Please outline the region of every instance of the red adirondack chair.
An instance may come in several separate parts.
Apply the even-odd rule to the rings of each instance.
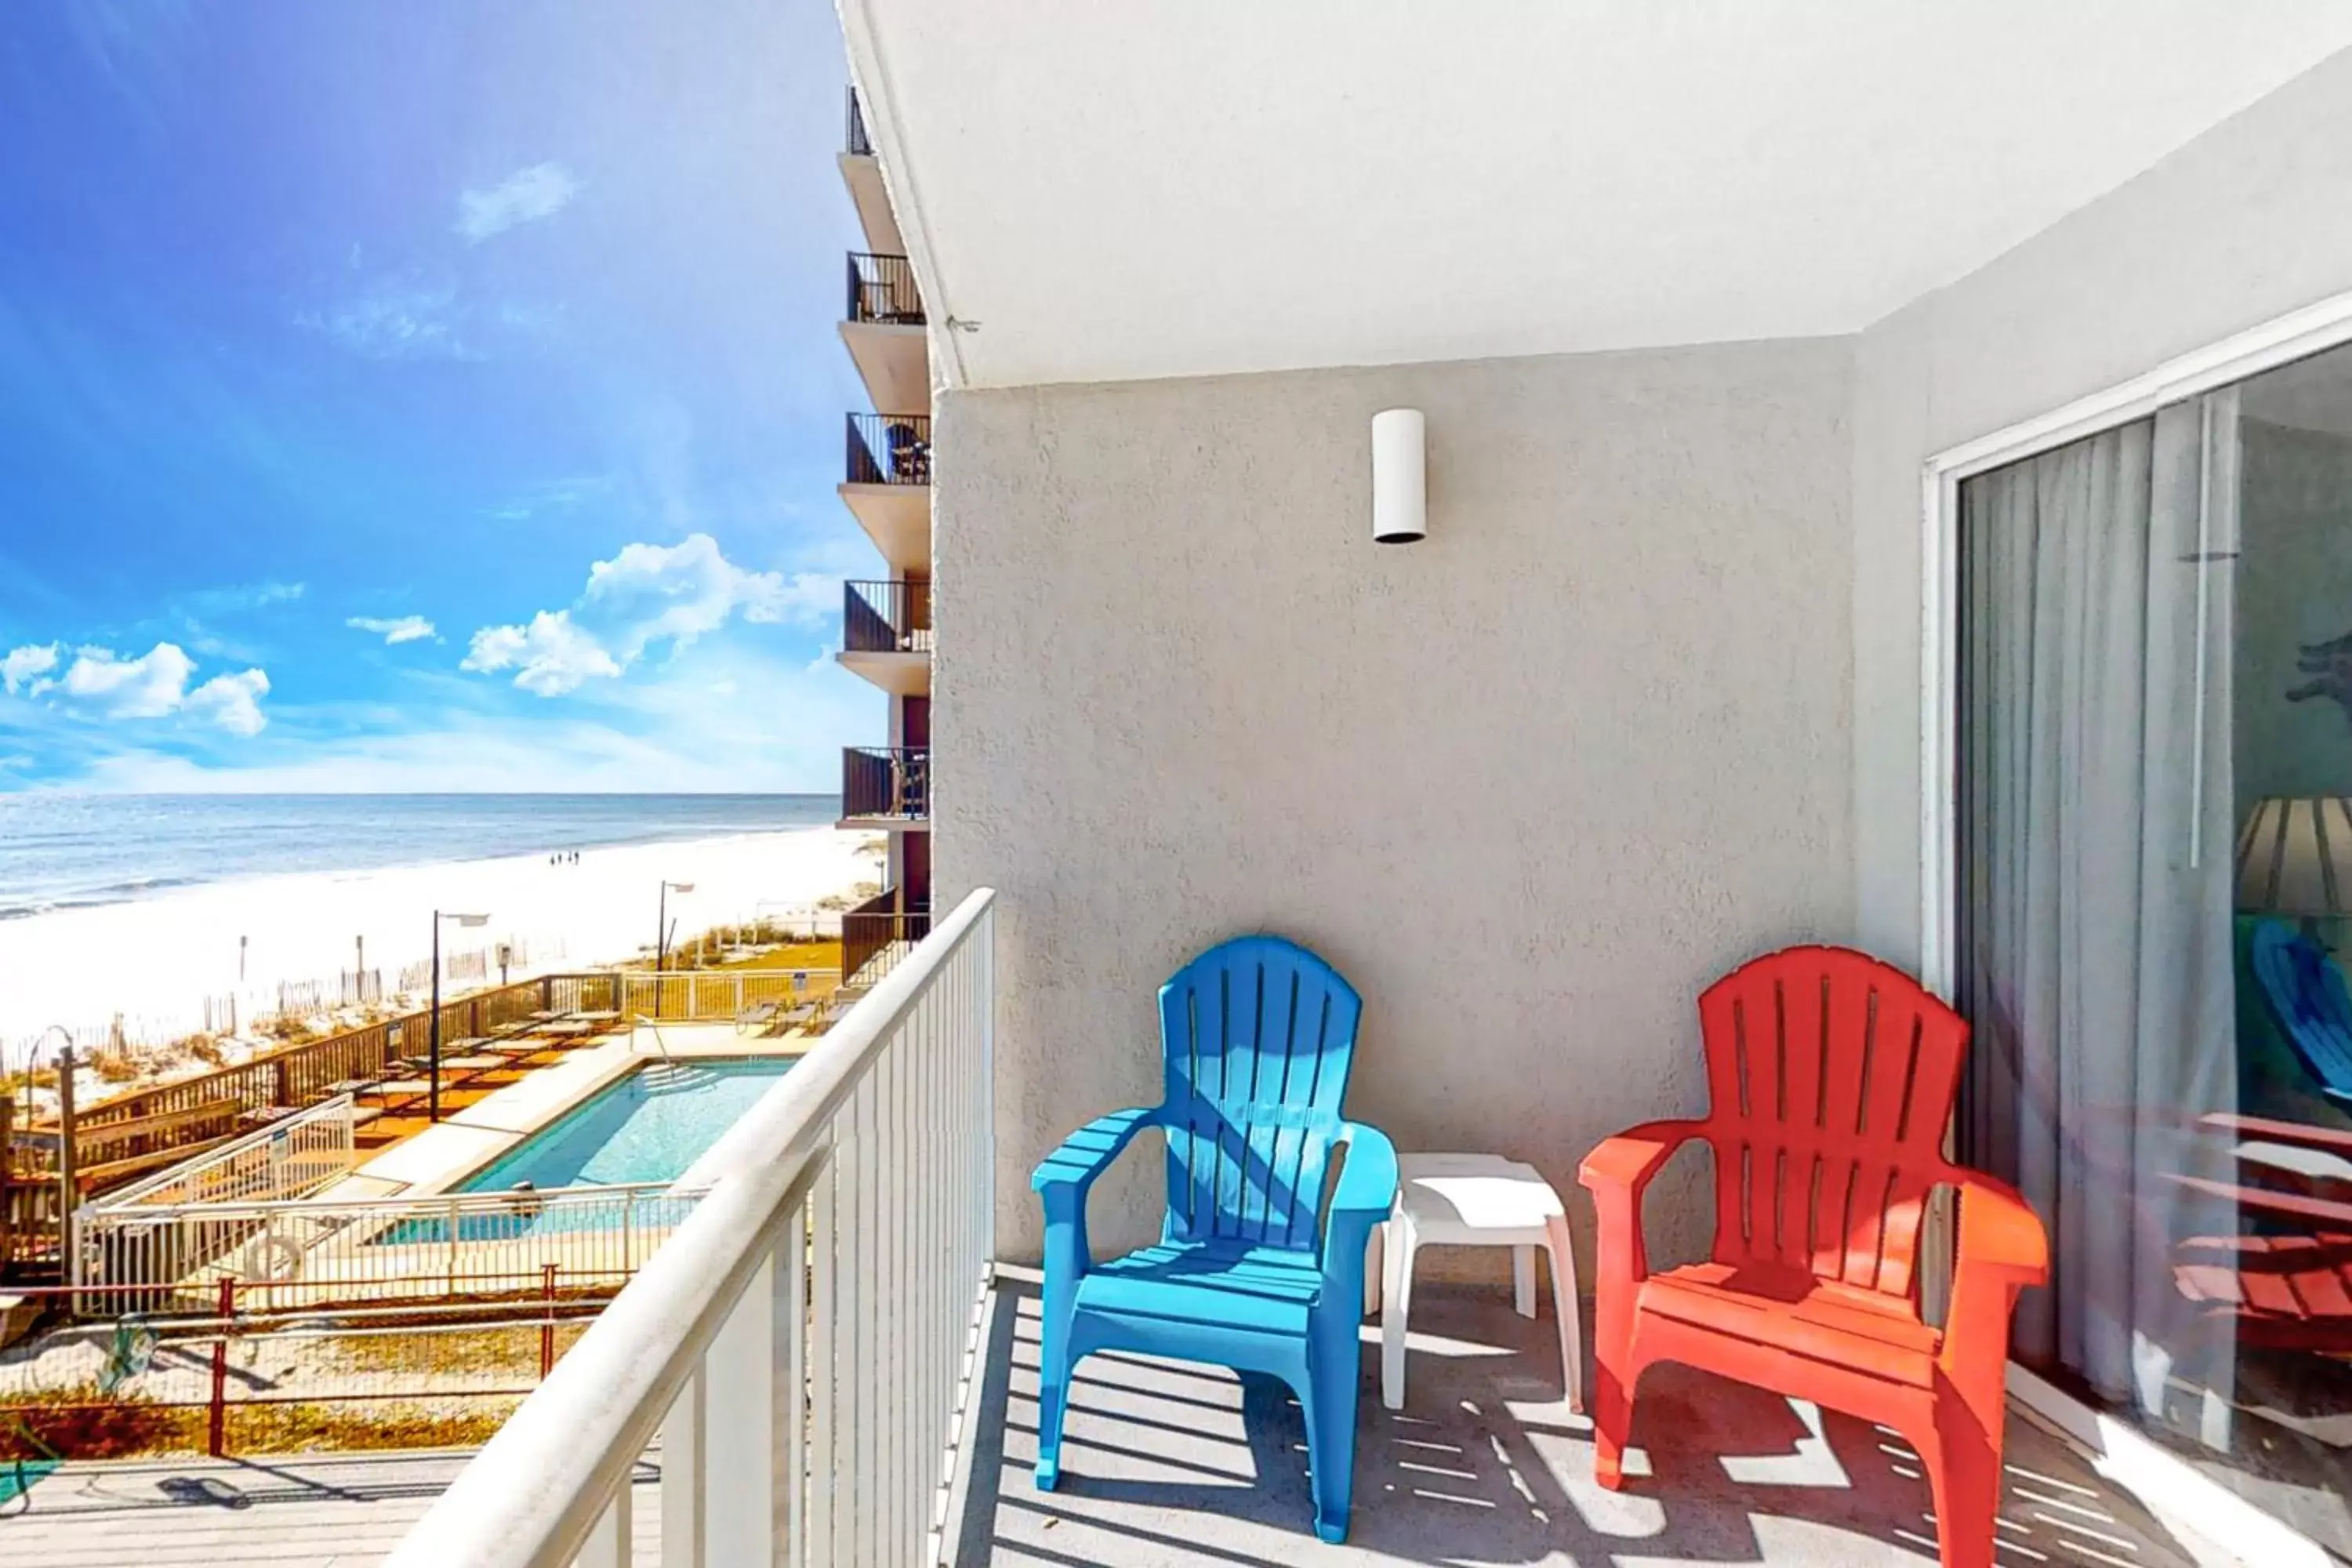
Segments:
[[[1617,1489],[1639,1373],[1659,1360],[1685,1363],[1885,1424],[1913,1443],[1931,1483],[1943,1568],[1989,1568],[1999,1499],[2008,1326],[2017,1292],[2047,1278],[2043,1226],[2011,1186],[1948,1163],[1940,1152],[1969,1031],[1964,1022],[1899,970],[1845,949],[1801,946],[1757,959],[1709,987],[1699,1002],[1712,1102],[1707,1120],[1654,1122],[1602,1142],[1580,1169],[1598,1209],[1596,1470],[1601,1485]],[[1714,1149],[1717,1216],[1710,1261],[1653,1274],[1647,1267],[1640,1213],[1643,1190],[1681,1143],[1704,1138]],[[1923,1322],[1915,1263],[1930,1190],[1947,1184],[1960,1190],[1957,1269],[1945,1328]]]

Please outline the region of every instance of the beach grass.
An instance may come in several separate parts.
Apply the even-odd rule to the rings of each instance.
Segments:
[[[732,928],[720,928],[703,934],[702,940],[684,939],[670,950],[667,966],[678,971],[730,969],[781,970],[838,969],[842,960],[841,943],[837,938],[783,942],[730,952],[727,944],[733,939]]]
[[[359,1399],[278,1405],[230,1402],[224,1425],[225,1447],[230,1454],[388,1450],[478,1447],[490,1438],[520,1403],[519,1395],[451,1394],[420,1395],[415,1403]],[[73,1461],[204,1453],[208,1442],[209,1412],[202,1405],[153,1404],[116,1396],[111,1402],[78,1408],[16,1408],[0,1427],[0,1461],[59,1455]]]

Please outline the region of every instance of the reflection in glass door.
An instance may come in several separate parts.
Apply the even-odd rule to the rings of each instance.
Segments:
[[[2015,1182],[2051,1228],[2053,1279],[2020,1307],[2018,1358],[2140,1427],[2338,1552],[2352,1554],[2352,349],[2334,352],[1967,481],[1961,489],[1958,992],[1977,1033],[1960,1132],[1963,1157]]]

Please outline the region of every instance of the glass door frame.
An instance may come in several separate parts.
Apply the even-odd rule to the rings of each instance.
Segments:
[[[2352,342],[2352,291],[2249,329],[2052,411],[1936,453],[1925,462],[1921,479],[1919,971],[1925,985],[1947,1000],[1953,995],[1953,942],[1958,916],[1958,824],[1959,490],[1963,480],[2154,415],[2159,409],[2217,391],[2300,359]],[[2338,1568],[2337,1560],[2322,1547],[2147,1437],[2129,1423],[2074,1397],[2012,1360],[2007,1380],[2010,1395],[2099,1458],[2108,1477],[2242,1558],[2284,1568]],[[1922,1248],[1922,1291],[1929,1303],[1941,1302],[1949,1280],[1949,1205],[1940,1203],[1929,1215],[1930,1234]]]

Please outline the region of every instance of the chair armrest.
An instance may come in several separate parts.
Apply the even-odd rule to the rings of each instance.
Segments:
[[[1049,1211],[1060,1198],[1070,1197],[1082,1203],[1086,1192],[1141,1131],[1159,1122],[1160,1108],[1131,1108],[1105,1115],[1074,1131],[1033,1171],[1031,1187],[1045,1199]]]
[[[1034,1170],[1030,1184],[1042,1198],[1045,1217],[1045,1260],[1049,1279],[1064,1274],[1073,1282],[1091,1266],[1092,1258],[1087,1235],[1086,1200],[1088,1190],[1140,1131],[1160,1121],[1162,1107],[1128,1109],[1100,1117],[1072,1133]]]
[[[1347,1151],[1325,1223],[1318,1264],[1326,1282],[1318,1307],[1354,1323],[1363,1313],[1365,1258],[1372,1228],[1391,1217],[1398,1182],[1398,1162],[1392,1143],[1385,1133],[1366,1124],[1344,1122],[1339,1142]]]
[[[1990,1399],[1988,1419],[1997,1419],[2013,1308],[2021,1289],[2047,1283],[2049,1255],[2046,1233],[2040,1218],[2011,1185],[1981,1173],[1961,1170],[1951,1173],[1958,1192],[1958,1234],[1950,1299],[1939,1359],[1966,1396]]]
[[[1370,1226],[1387,1221],[1392,1211],[1398,1181],[1398,1160],[1391,1142],[1381,1131],[1364,1124],[1346,1121],[1339,1142],[1348,1151],[1332,1199],[1328,1221],[1333,1227],[1344,1220],[1352,1225],[1360,1223],[1367,1237]]]
[[[2016,1279],[2022,1287],[2046,1282],[2049,1260],[2047,1237],[2042,1221],[2013,1186],[1977,1172],[1961,1173],[1956,1270],[1990,1270]]]
[[[1580,1183],[1593,1194],[1599,1227],[1599,1276],[1604,1279],[1622,1279],[1637,1283],[1647,1276],[1646,1250],[1640,1220],[1642,1194],[1651,1180],[1683,1143],[1706,1135],[1706,1123],[1692,1121],[1665,1121],[1644,1124],[1608,1139],[1590,1152],[1580,1164]]]

